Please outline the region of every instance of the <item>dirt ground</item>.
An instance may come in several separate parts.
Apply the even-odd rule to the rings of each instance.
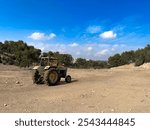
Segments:
[[[57,86],[49,87],[45,85],[36,85],[32,83],[31,70],[23,69],[13,66],[8,66],[0,65],[0,112],[70,112],[114,112],[150,112],[150,69],[142,67],[136,68],[132,66],[134,65],[129,65],[111,69],[98,70],[96,69],[70,69],[68,70],[73,79],[72,83],[66,84],[63,79]]]

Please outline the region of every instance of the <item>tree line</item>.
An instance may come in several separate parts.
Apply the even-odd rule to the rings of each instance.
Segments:
[[[75,59],[69,54],[61,54],[58,52],[53,52],[51,51],[42,53],[40,49],[35,48],[34,46],[30,46],[25,43],[24,41],[18,40],[20,41],[5,41],[4,43],[0,42],[0,63],[6,64],[15,65],[22,67],[28,67],[34,65],[32,64],[37,64],[40,62],[40,58],[41,54],[41,52],[43,56],[47,56],[57,58],[60,63],[60,64],[64,64],[66,67],[79,68],[93,68],[98,69],[105,68],[116,67],[122,65],[133,63],[135,63],[135,66],[138,66],[144,64],[142,63],[150,62],[150,45],[147,45],[145,48],[136,50],[136,51],[130,50],[132,51],[126,51],[120,54],[115,54],[114,56],[110,56],[108,59],[108,61],[104,61],[98,60],[97,61],[93,60],[88,60],[83,58],[79,58]]]
[[[126,51],[120,54],[115,54],[115,55],[108,58],[108,63],[110,67],[115,67],[127,64],[134,63],[135,66],[139,66],[145,63],[150,62],[150,45],[148,44],[145,48],[136,50],[135,51],[131,50],[132,51]]]
[[[60,64],[64,64],[66,67],[81,68],[106,68],[107,64],[107,62],[105,61],[101,61],[87,60],[83,58],[77,58],[76,60],[71,56],[73,55],[67,54],[60,54],[59,52],[55,52],[49,51],[50,52],[45,52],[41,54],[41,50],[40,49],[36,49],[34,46],[30,46],[26,43],[20,40],[18,41],[4,41],[4,43],[0,42],[0,63],[12,65],[16,65],[22,67],[28,67],[33,65],[34,64],[39,64],[41,55],[43,56],[47,56],[57,58]]]
[[[0,42],[0,63],[6,64],[15,65],[22,67],[28,67],[34,63],[39,62],[39,55],[41,54],[41,50],[39,49],[37,49],[32,46],[28,46],[27,43],[26,43],[22,41],[16,41],[18,42],[10,41],[5,41],[4,43]]]

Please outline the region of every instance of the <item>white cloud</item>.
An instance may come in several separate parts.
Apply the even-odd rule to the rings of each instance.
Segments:
[[[87,29],[88,34],[89,33],[93,33],[91,34],[95,33],[99,33],[101,31],[101,27],[99,26],[89,26]]]
[[[33,33],[29,36],[27,37],[32,39],[35,40],[40,40],[44,38],[44,33],[35,32]]]
[[[77,47],[79,45],[76,43],[71,43],[73,44],[69,44],[69,46],[73,47]]]
[[[108,57],[117,53],[123,52],[124,51],[128,49],[126,48],[130,48],[132,50],[133,47],[127,46],[128,45],[118,44],[106,44],[94,43],[86,44],[75,43],[69,44],[55,43],[33,42],[29,44],[32,45],[33,45],[37,48],[43,49],[41,50],[44,52],[52,51],[54,52],[59,51],[61,53],[65,53],[70,54],[75,58],[79,58],[79,57],[87,59],[100,60],[107,60]],[[74,45],[73,46],[72,48],[70,45]],[[76,47],[74,47],[74,46],[78,46]]]
[[[104,56],[102,55],[107,55],[107,54],[109,51],[109,49],[105,49],[103,50],[102,50],[98,52],[97,51],[97,55]]]
[[[112,31],[108,31],[101,33],[99,36],[104,39],[113,39],[117,37],[117,34]]]
[[[52,39],[56,37],[56,34],[52,33],[51,33],[48,35],[44,34],[46,33],[35,32],[33,33],[29,36],[27,37],[32,39],[35,40],[48,40]]]
[[[48,40],[52,39],[56,37],[56,34],[52,33],[47,36],[45,34],[45,38],[49,39]]]
[[[78,52],[76,52],[76,55],[80,55],[81,54],[78,50]]]
[[[92,47],[88,47],[87,50],[87,51],[91,51],[93,48]]]

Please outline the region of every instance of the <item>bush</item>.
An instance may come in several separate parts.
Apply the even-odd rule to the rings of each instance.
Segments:
[[[144,64],[144,59],[142,58],[140,58],[136,60],[134,65],[136,66],[140,66],[140,65]]]

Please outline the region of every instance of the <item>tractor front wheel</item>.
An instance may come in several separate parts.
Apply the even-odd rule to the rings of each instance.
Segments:
[[[71,81],[71,77],[72,76],[68,75],[65,77],[65,81],[68,83],[72,82]]]

